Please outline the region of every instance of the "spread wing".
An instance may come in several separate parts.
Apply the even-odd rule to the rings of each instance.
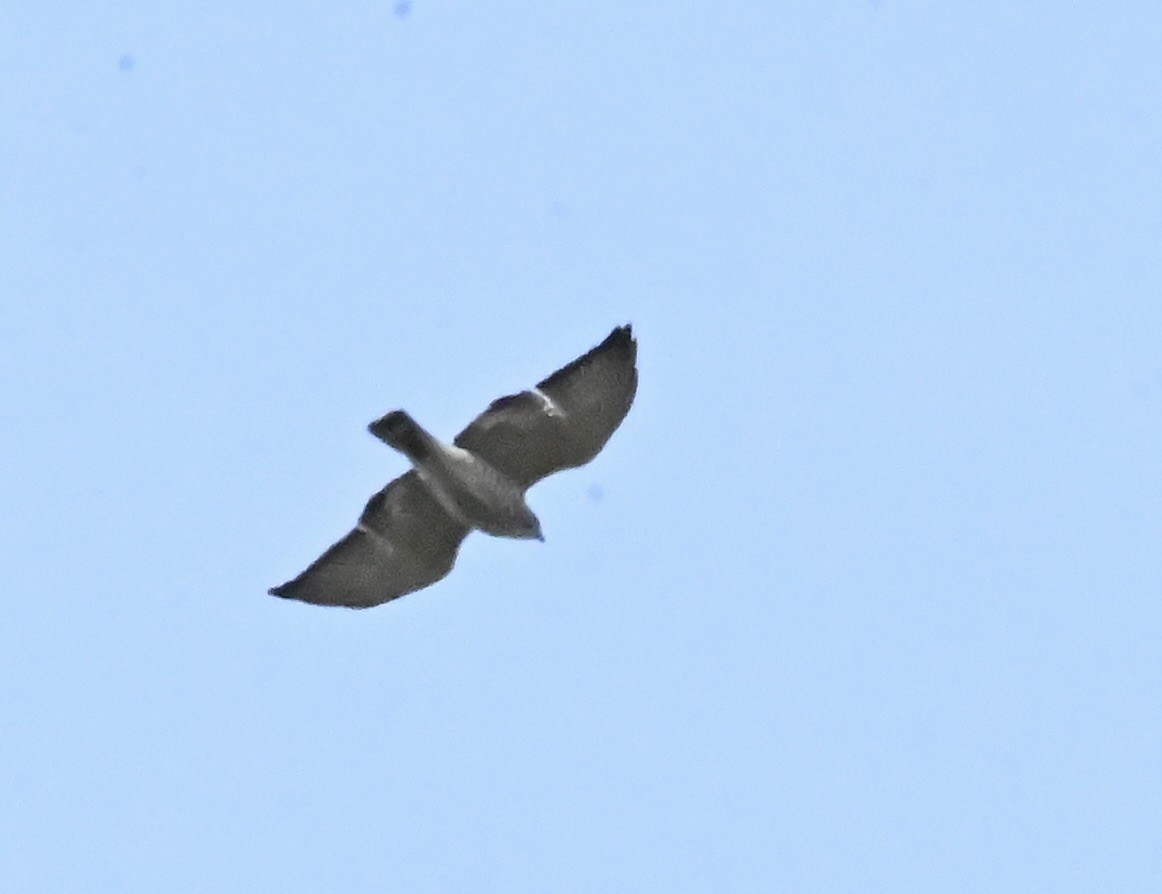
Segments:
[[[411,471],[394,480],[369,500],[357,526],[294,579],[269,591],[271,595],[317,604],[363,608],[380,604],[427,586],[443,578],[452,569],[460,545],[469,530],[446,514],[419,479],[415,471]]]
[[[629,325],[615,329],[602,343],[542,381],[534,389],[498,399],[455,438],[455,444],[474,453],[525,488],[558,470],[585,465],[599,452],[624,419],[634,399],[637,385],[636,344]]]

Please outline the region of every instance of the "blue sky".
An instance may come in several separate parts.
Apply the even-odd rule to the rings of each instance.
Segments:
[[[0,550],[6,588],[0,642],[0,874],[5,891],[435,891],[1156,892],[1162,868],[1162,250],[1162,13],[1156,3],[455,3],[257,4],[49,3],[10,8],[0,32]],[[530,492],[546,544],[469,537],[453,575],[431,589],[368,612],[319,609],[266,596],[351,525],[367,497],[406,466],[363,427],[398,406],[447,438],[496,396],[528,386],[627,321],[639,337],[640,392],[626,423],[592,465],[551,478]]]

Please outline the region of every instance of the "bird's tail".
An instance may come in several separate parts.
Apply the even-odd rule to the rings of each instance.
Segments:
[[[371,423],[368,427],[370,432],[385,443],[404,454],[414,463],[421,463],[432,453],[433,437],[401,409],[390,413]]]

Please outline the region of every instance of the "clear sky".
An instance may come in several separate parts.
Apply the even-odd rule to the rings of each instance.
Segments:
[[[0,26],[0,800],[0,889],[16,892],[1023,892],[1158,892],[1162,854],[1162,14],[1158,2],[653,2],[66,3],[9,3]],[[322,609],[266,596],[351,526],[368,496],[407,467],[364,426],[398,406],[447,438],[494,398],[532,384],[628,321],[639,338],[640,386],[634,410],[597,460],[532,490],[546,544],[469,537],[453,575],[431,589],[367,612]]]

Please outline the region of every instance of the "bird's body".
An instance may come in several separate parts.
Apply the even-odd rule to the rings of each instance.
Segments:
[[[462,539],[474,528],[496,536],[543,540],[540,523],[525,500],[526,489],[550,473],[586,463],[597,454],[627,414],[637,389],[636,346],[629,325],[615,329],[602,343],[529,390],[499,399],[457,436],[453,445],[443,444],[401,410],[390,413],[368,426],[374,435],[406,455],[415,467],[372,497],[354,529],[293,580],[271,590],[271,594],[312,603],[361,607],[376,605],[434,583],[451,571]]]
[[[542,539],[539,522],[525,500],[525,489],[505,476],[479,457],[461,447],[443,444],[423,429],[405,411],[395,411],[368,426],[372,433],[407,456],[413,463],[422,482],[448,515],[470,529],[476,529],[495,536]]]

